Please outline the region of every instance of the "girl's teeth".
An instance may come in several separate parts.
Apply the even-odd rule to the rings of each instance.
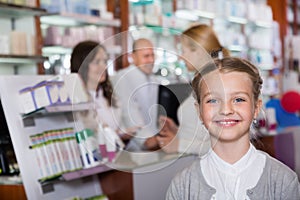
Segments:
[[[227,125],[235,123],[235,121],[231,121],[227,122],[218,122],[223,125]]]

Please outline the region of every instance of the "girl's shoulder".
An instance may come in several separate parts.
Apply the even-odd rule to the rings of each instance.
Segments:
[[[266,153],[262,152],[266,155],[266,161],[262,176],[261,177],[261,181],[259,182],[264,182],[266,181],[270,183],[276,184],[280,183],[284,185],[288,185],[292,182],[295,182],[299,184],[298,177],[295,171],[294,171],[289,167],[280,161],[275,158],[272,157]]]
[[[296,173],[290,168],[288,166],[277,159],[270,156],[271,155],[266,154],[266,164],[265,169],[273,173],[277,172],[275,173],[278,175],[280,175],[281,174],[285,176],[292,176],[292,177],[296,176]]]
[[[287,166],[283,163],[267,154],[263,152],[266,156],[266,161],[264,169],[259,181],[254,189],[249,190],[247,194],[251,196],[253,195],[257,197],[252,199],[265,199],[265,197],[269,197],[269,199],[275,199],[275,197],[279,197],[279,199],[300,199],[300,186],[297,174]]]
[[[184,168],[182,171],[178,172],[175,178],[176,179],[182,181],[182,179],[185,179],[186,181],[190,181],[197,177],[201,177],[202,175],[200,163],[200,159],[196,159],[192,164]]]

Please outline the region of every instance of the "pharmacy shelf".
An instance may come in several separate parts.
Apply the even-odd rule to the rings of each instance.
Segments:
[[[63,114],[69,122],[74,122],[74,113],[72,112],[84,111],[94,109],[94,104],[90,102],[89,103],[71,104],[69,104],[53,105],[41,108],[29,113],[21,113],[24,128],[25,127],[32,127],[36,125],[35,119],[37,118],[41,118],[51,116],[55,116]]]
[[[85,169],[74,171],[62,174],[62,176],[63,180],[68,181],[74,180],[89,176],[97,174],[102,173],[113,170],[113,169],[104,164],[100,164],[102,165],[97,165],[97,166]]]
[[[65,47],[56,45],[52,46],[44,46],[42,49],[42,54],[45,55],[49,55],[60,54],[58,55],[71,54],[72,52],[72,48]]]
[[[48,60],[48,57],[36,55],[29,56],[27,55],[18,55],[4,54],[0,54],[0,63],[9,64],[16,64],[20,65],[40,63],[46,60]]]
[[[184,31],[176,28],[170,27],[165,27],[157,25],[147,24],[143,24],[145,25],[131,25],[129,28],[130,31],[138,31],[143,29],[147,29],[147,28],[152,30],[153,32],[158,33],[164,35],[179,35]]]
[[[8,3],[0,3],[0,17],[5,18],[17,18],[24,17],[28,16],[28,17],[44,15],[48,12],[44,9],[39,8],[35,7],[30,7],[21,5],[17,5]]]
[[[48,192],[52,192],[55,190],[54,185],[54,184],[62,182],[75,180],[86,177],[90,176],[107,172],[112,170],[114,169],[110,168],[104,164],[102,164],[97,166],[85,169],[78,170],[70,172],[64,173],[63,174],[59,176],[55,176],[51,178],[47,179],[39,180],[43,194],[50,193]]]
[[[79,26],[92,25],[99,26],[103,26],[118,27],[121,25],[121,21],[118,19],[103,19],[99,17],[87,15],[72,13],[68,13],[62,12],[64,13],[55,13],[44,15],[43,14],[40,18],[42,24],[58,26],[70,27]]]
[[[23,114],[22,113],[22,117],[23,119],[30,118],[38,116],[48,115],[53,114],[57,114],[69,112],[82,111],[86,110],[93,109],[94,104],[90,102],[89,103],[71,104],[52,105],[50,106],[44,107],[29,113]]]
[[[135,6],[143,6],[153,4],[153,0],[129,0],[130,3]]]
[[[44,187],[48,185],[51,184],[58,182],[65,181],[70,181],[86,177],[102,173],[107,172],[112,170],[114,169],[110,167],[105,164],[101,164],[93,167],[82,169],[77,170],[63,173],[64,174],[54,176],[52,177],[40,179],[39,181],[43,188]]]
[[[48,56],[56,54],[62,55],[67,54],[71,54],[72,52],[72,48],[65,47],[61,46],[44,46],[42,49],[43,55],[47,55]],[[114,45],[116,46],[107,46],[106,49],[109,55],[110,54],[121,54],[122,50],[121,46]]]
[[[257,21],[252,21],[249,23],[254,23],[255,25],[255,26],[263,28],[272,28],[273,26],[273,22],[268,21],[256,20]]]
[[[152,29],[154,32],[164,34],[171,35],[169,34],[174,35],[180,35],[182,32],[182,30],[175,28],[169,27],[155,26],[157,25],[146,24],[145,27]]]
[[[220,17],[218,17],[215,13],[211,12],[204,11],[198,10],[192,10],[182,9],[177,11],[176,10],[175,15],[179,18],[187,19],[190,20],[186,17],[190,16],[190,19],[191,21],[195,21],[195,16],[199,18],[202,18],[212,20]],[[269,21],[257,20],[250,20],[246,18],[242,17],[230,16],[224,17],[222,17],[222,19],[228,21],[229,23],[233,23],[243,25],[248,25],[246,24],[252,25],[263,28],[272,28],[273,26],[273,22]]]

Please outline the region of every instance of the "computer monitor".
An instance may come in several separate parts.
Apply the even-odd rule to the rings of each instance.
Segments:
[[[160,85],[159,87],[158,104],[161,104],[158,108],[158,116],[162,115],[167,116],[172,119],[173,119],[176,124],[179,125],[178,119],[177,116],[177,111],[180,104],[190,95],[192,91],[192,86],[188,83],[177,83],[173,84],[165,85]]]

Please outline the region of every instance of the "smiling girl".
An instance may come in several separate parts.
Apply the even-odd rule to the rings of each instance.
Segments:
[[[246,60],[231,57],[227,57],[222,59],[218,59],[205,65],[195,77],[192,83],[196,101],[195,105],[200,119],[210,134],[211,146],[211,150],[200,159],[175,177],[170,186],[167,195],[167,199],[223,199],[236,199],[240,200],[249,199],[292,199],[300,199],[300,187],[297,175],[286,166],[263,152],[258,150],[250,143],[251,133],[251,125],[258,115],[261,107],[262,102],[259,98],[262,85],[262,81],[258,69]]]

